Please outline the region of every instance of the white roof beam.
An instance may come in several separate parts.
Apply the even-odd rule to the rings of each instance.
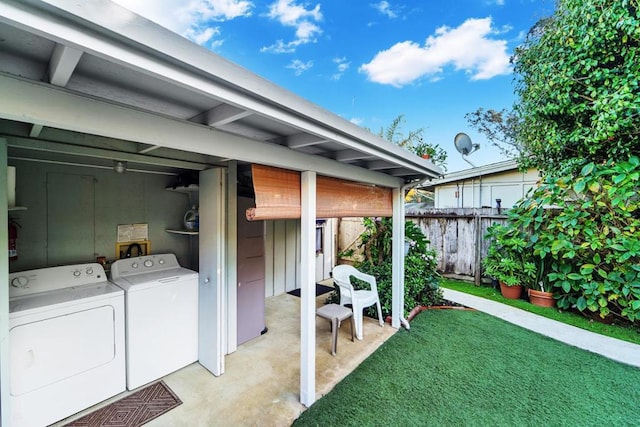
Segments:
[[[118,160],[150,165],[179,168],[184,169],[192,169],[203,170],[211,167],[210,164],[154,157],[137,154],[98,148],[79,146],[41,140],[35,141],[27,138],[17,137],[7,137],[8,146],[34,151],[61,154],[100,159]]]
[[[367,159],[376,157],[371,154],[349,149],[346,150],[343,150],[336,153],[335,161],[336,160],[343,162],[348,162]]]
[[[237,123],[231,123],[224,126],[220,127],[221,130],[234,133],[243,136],[253,139],[261,141],[268,141],[273,140],[276,135],[272,133],[266,131]]]
[[[306,133],[299,133],[286,138],[285,145],[290,148],[295,149],[321,144],[330,141],[330,140]]]
[[[156,145],[146,145],[146,147],[139,149],[138,152],[140,154],[146,154],[157,149],[161,148],[160,146]]]
[[[191,118],[190,120],[199,123],[214,127],[219,127],[236,121],[251,115],[253,112],[227,104],[223,104],[216,107]]]
[[[74,48],[60,44],[56,44],[49,65],[49,83],[62,87],[66,86],[74,71],[81,57],[83,52]]]
[[[33,138],[38,138],[42,131],[44,127],[44,126],[37,124],[33,124],[30,131],[29,136]]]
[[[383,170],[392,169],[396,167],[397,166],[393,164],[386,161],[380,160],[376,160],[367,163],[367,168],[371,170]]]

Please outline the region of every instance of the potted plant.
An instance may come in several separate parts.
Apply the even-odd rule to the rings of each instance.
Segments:
[[[548,282],[546,272],[544,259],[540,259],[539,263],[536,280],[533,281],[531,286],[528,289],[529,300],[532,304],[544,307],[555,307],[556,303],[553,293],[549,291],[551,287]]]
[[[521,296],[523,288],[535,280],[536,276],[536,267],[530,250],[525,239],[526,235],[517,228],[499,224],[495,224],[488,228],[485,238],[494,239],[489,247],[487,255],[482,261],[486,274],[496,279],[500,283],[501,293],[505,298],[516,299]]]

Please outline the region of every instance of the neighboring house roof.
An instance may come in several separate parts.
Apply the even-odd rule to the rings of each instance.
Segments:
[[[188,40],[111,2],[101,1],[30,0],[22,2],[4,0],[0,5],[0,92],[0,134],[14,136],[9,141],[9,155],[36,157],[44,151],[48,157],[68,161],[81,155],[83,162],[105,166],[115,158],[129,161],[129,166],[163,171],[181,169],[201,170],[231,160],[249,163],[259,163],[298,170],[311,170],[328,175],[389,186],[440,176],[442,172],[437,166],[330,112],[325,110]],[[40,139],[42,144],[34,146],[33,139]],[[99,137],[114,138],[107,143]],[[173,121],[171,126],[165,123],[167,118]]]
[[[503,172],[508,171],[517,170],[518,166],[516,160],[506,160],[508,161],[498,162],[478,167],[463,170],[447,174],[438,179],[426,183],[420,188],[428,189],[432,189],[440,185],[461,181]]]

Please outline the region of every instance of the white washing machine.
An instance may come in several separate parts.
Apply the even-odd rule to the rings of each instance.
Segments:
[[[180,266],[174,254],[158,254],[118,260],[111,265],[111,280],[125,291],[126,323],[127,388],[131,390],[160,378],[198,360],[198,273]]]
[[[125,366],[124,291],[108,281],[102,265],[94,263],[38,269],[9,274],[9,303],[10,393],[11,427],[48,425],[125,391]]]

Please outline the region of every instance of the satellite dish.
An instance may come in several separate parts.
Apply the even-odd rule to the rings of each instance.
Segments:
[[[470,138],[467,134],[463,133],[458,133],[454,138],[454,144],[456,149],[464,156],[468,155],[476,151],[480,148],[480,144],[473,144]]]
[[[468,160],[464,157],[476,151],[480,148],[480,144],[473,144],[470,138],[467,134],[461,132],[457,134],[454,138],[454,144],[457,151],[461,153],[463,159],[473,167],[477,167]]]

